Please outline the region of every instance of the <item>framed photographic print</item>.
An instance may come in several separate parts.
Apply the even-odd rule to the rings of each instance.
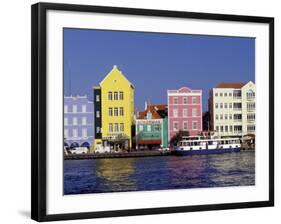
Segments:
[[[32,220],[44,221],[138,215],[273,206],[274,202],[274,18],[172,11],[45,3],[39,3],[32,6]]]

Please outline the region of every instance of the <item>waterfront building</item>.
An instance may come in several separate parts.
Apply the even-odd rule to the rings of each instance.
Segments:
[[[93,113],[93,102],[88,99],[87,96],[75,96],[69,95],[71,96],[64,96],[64,146],[73,148],[78,147],[86,147],[89,149],[93,143],[94,134],[93,125],[94,116]]]
[[[113,150],[128,149],[132,147],[132,128],[134,120],[134,87],[131,83],[122,73],[115,65],[113,68],[98,85],[93,87],[94,95],[94,112],[95,122],[94,129],[95,135],[94,148],[96,149],[103,146],[104,147],[109,146]]]
[[[187,87],[183,87],[177,90],[167,90],[168,100],[168,138],[170,141],[172,137],[181,130],[184,131],[188,131],[190,135],[198,135],[202,130],[202,90],[193,90]]]
[[[154,148],[168,148],[168,123],[167,114],[168,110],[167,105],[163,104],[159,104],[157,105],[150,105],[146,106],[145,111],[137,113],[137,116],[135,124],[136,144],[136,149],[145,148],[151,149]]]
[[[243,136],[255,133],[255,85],[251,80],[247,83],[221,83],[211,90],[209,96],[209,101],[210,123],[211,129],[216,131],[220,136]]]

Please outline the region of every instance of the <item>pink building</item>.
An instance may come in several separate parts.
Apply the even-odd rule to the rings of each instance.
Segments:
[[[202,130],[202,90],[192,90],[187,87],[183,87],[177,90],[167,90],[168,100],[168,139],[170,140],[179,130],[188,131],[190,135],[198,135]]]

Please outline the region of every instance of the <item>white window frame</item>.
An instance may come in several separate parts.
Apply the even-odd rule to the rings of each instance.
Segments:
[[[85,138],[87,137],[87,128],[82,128],[82,137]]]
[[[192,117],[197,117],[197,108],[192,108]]]
[[[173,109],[173,117],[178,117],[178,109]]]
[[[82,105],[82,112],[85,113],[87,112],[87,106],[86,105]]]
[[[66,117],[64,117],[64,125],[68,125],[68,118]]]
[[[79,129],[76,128],[72,129],[72,136],[75,138],[79,137],[78,136],[78,130]]]
[[[77,117],[73,117],[72,120],[72,125],[78,125],[78,121]]]
[[[87,125],[87,117],[82,117],[82,125]]]
[[[178,121],[174,121],[173,124],[173,129],[174,131],[178,131],[179,130]],[[175,127],[176,124],[177,127]]]
[[[198,130],[198,122],[197,121],[192,121],[192,130]],[[196,125],[194,126],[194,125]],[[196,126],[196,127],[195,126]]]
[[[77,105],[73,105],[72,107],[72,111],[73,113],[77,113]]]

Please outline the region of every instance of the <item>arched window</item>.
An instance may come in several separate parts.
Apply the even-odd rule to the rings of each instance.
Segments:
[[[89,149],[90,148],[90,144],[87,142],[83,142],[85,143],[82,143],[81,147],[87,147]]]
[[[70,147],[70,148],[74,148],[79,147],[79,144],[77,142],[73,142]]]

